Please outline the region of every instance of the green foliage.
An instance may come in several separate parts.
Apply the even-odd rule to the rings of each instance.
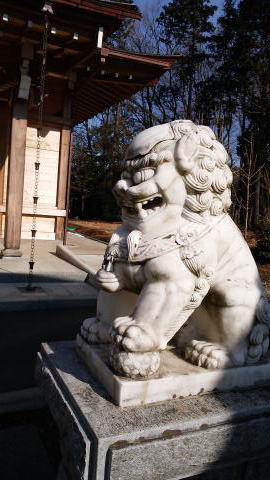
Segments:
[[[260,215],[269,216],[270,203],[268,174],[270,163],[270,139],[269,135],[270,121],[270,101],[269,97],[270,85],[270,51],[269,47],[270,33],[270,3],[265,0],[242,0],[238,5],[236,36],[232,49],[232,53],[235,64],[235,72],[234,72],[236,87],[235,93],[241,109],[241,130],[238,143],[238,152],[243,168],[246,168],[247,162],[245,156],[247,144],[252,137],[256,157],[254,169],[259,172],[258,179],[251,191],[251,196],[254,196],[253,203],[254,208],[250,216],[250,222],[256,225]]]
[[[211,54],[209,60],[209,75],[200,82],[198,89],[197,101],[200,106],[203,113],[203,121],[213,127],[219,139],[223,141],[227,139],[231,133],[233,121],[233,117],[236,112],[237,104],[234,93],[235,91],[235,76],[233,72],[235,62],[231,53],[232,46],[235,40],[236,7],[234,6],[235,2],[231,0],[224,1],[224,9],[223,14],[218,20],[215,31],[209,41],[208,49]],[[230,144],[227,140],[227,148]]]
[[[165,5],[158,21],[163,27],[165,35],[165,42],[170,39],[174,39],[177,46],[182,50],[186,50],[187,53],[194,50],[199,54],[199,46],[208,40],[205,34],[213,32],[214,27],[210,20],[217,7],[210,4],[210,0],[173,0],[167,5]]]
[[[198,87],[202,79],[202,75],[207,75],[207,61],[209,58],[209,52],[207,47],[214,29],[211,18],[217,7],[210,4],[210,0],[174,0],[164,7],[162,12],[157,20],[160,26],[164,44],[173,47],[173,52],[181,55],[173,71],[174,77],[171,88],[175,90],[174,95],[178,90],[178,98],[182,104],[182,117],[194,120],[198,120],[200,116],[200,111],[197,100]]]

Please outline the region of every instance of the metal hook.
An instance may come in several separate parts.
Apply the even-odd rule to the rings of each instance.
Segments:
[[[52,2],[47,0],[46,0],[42,9],[42,12],[47,12],[53,15],[54,14],[52,6]]]

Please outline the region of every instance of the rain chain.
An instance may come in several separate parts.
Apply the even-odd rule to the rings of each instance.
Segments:
[[[40,93],[38,115],[37,141],[36,150],[34,182],[33,203],[33,209],[31,233],[30,253],[29,264],[29,269],[27,285],[26,289],[31,290],[36,289],[33,286],[33,273],[35,262],[36,232],[37,234],[37,216],[38,202],[39,176],[41,148],[43,125],[43,116],[45,93],[46,70],[47,58],[48,37],[49,33],[49,18],[47,12],[49,11],[43,8],[44,14],[44,29],[42,47],[42,57],[40,77],[40,87],[39,85]]]

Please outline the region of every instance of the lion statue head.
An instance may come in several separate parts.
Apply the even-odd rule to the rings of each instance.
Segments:
[[[207,223],[211,217],[220,215],[228,210],[231,204],[231,195],[232,173],[228,165],[228,155],[222,144],[216,140],[215,134],[209,127],[195,124],[188,120],[177,120],[169,123],[152,127],[143,131],[136,136],[128,148],[123,164],[122,178],[115,184],[114,193],[122,210],[123,223],[131,229],[136,229],[144,233],[149,234],[160,229],[160,233],[164,233],[166,229],[171,232],[173,227],[182,217],[198,223]]]

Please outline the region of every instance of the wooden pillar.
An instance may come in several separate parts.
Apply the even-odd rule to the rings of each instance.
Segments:
[[[59,163],[58,176],[57,199],[57,208],[62,209],[67,209],[67,192],[68,178],[69,166],[70,150],[71,128],[63,126],[61,131],[60,146]],[[63,217],[56,217],[56,239],[63,239],[64,234],[65,218]]]
[[[27,129],[27,120],[28,102],[24,100],[16,100],[13,107],[11,129],[10,150],[8,171],[7,190],[7,200],[6,209],[5,228],[3,256],[21,256],[20,247],[23,197],[25,158],[26,137]]]
[[[8,156],[9,146],[10,131],[11,111],[9,104],[6,102],[0,102],[0,129],[1,133],[0,138],[0,200],[1,206],[4,202],[4,189],[5,177],[6,161]],[[2,232],[3,213],[0,213],[0,232]]]

